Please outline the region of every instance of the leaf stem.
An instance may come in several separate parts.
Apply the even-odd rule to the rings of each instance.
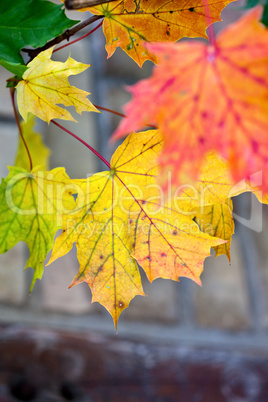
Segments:
[[[121,113],[108,108],[107,108],[97,105],[94,104],[94,106],[98,109],[112,113],[121,117],[126,117],[125,115]]]
[[[82,29],[87,26],[104,17],[103,15],[95,15],[76,25],[73,28],[65,30],[62,34],[46,43],[44,46],[34,49],[28,49],[24,48],[21,50],[29,54],[30,59],[29,61],[33,60],[39,53],[61,42],[65,40],[69,40],[69,38]]]
[[[209,39],[209,42],[211,46],[215,47],[216,41],[215,37],[215,33],[214,26],[212,25],[210,25],[207,30],[208,35]]]
[[[206,22],[208,26],[207,31],[210,45],[213,46],[215,46],[216,42],[215,37],[215,32],[211,15],[210,11],[209,6],[208,0],[203,0],[203,4],[205,9],[205,12]]]
[[[19,132],[24,145],[29,158],[30,170],[31,171],[33,167],[32,160],[29,149],[25,140],[21,127],[18,114],[15,103],[15,90],[14,88],[10,88],[11,99],[16,122],[18,127]]]
[[[122,113],[115,111],[111,109],[107,108],[94,104],[94,106],[98,109],[109,112],[124,118],[126,117],[126,115]],[[145,124],[145,125],[154,129],[157,129],[158,127],[154,125],[149,124]]]
[[[53,53],[54,53],[60,50],[77,42],[81,40],[90,35],[102,26],[103,22],[103,19],[96,27],[89,32],[82,36],[70,42],[69,42],[66,44],[54,50]]]
[[[90,145],[75,134],[69,130],[64,127],[60,124],[53,120],[51,120],[52,123],[60,128],[67,133],[72,136],[79,141],[94,153],[101,161],[105,163],[108,168],[111,169],[111,167],[108,161],[101,155],[91,146]]]

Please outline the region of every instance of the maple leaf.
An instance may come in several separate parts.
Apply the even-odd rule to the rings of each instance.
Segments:
[[[81,114],[84,111],[90,111],[99,112],[86,97],[89,93],[70,85],[68,81],[69,76],[81,73],[89,67],[89,65],[77,62],[70,57],[64,63],[60,62],[55,62],[50,59],[53,51],[53,47],[42,52],[28,64],[28,68],[23,75],[23,80],[19,82],[16,87],[17,91],[17,100],[20,113],[24,120],[27,120],[28,114],[32,113],[48,123],[52,119],[57,118],[67,120],[76,121],[67,110],[56,105],[61,104],[67,106],[74,106],[77,112]]]
[[[244,180],[240,182],[236,183],[231,175],[227,161],[218,154],[216,153],[209,153],[204,157],[202,162],[200,165],[200,174],[197,180],[193,183],[185,184],[179,188],[178,192],[176,188],[172,188],[172,191],[175,192],[177,200],[182,203],[182,206],[187,210],[192,210],[195,215],[199,209],[209,205],[226,203],[227,199],[238,195],[248,191],[254,192],[258,192],[259,189],[254,182],[251,184]]]
[[[209,24],[208,20],[212,22],[220,21],[220,14],[223,8],[234,0],[211,0],[208,5],[204,5],[203,1],[195,0],[187,1],[175,0],[171,1],[165,0],[141,0],[137,1],[131,0],[119,0],[107,4],[103,4],[99,6],[88,8],[92,14],[104,15],[103,29],[106,39],[106,49],[109,57],[113,55],[117,47],[120,47],[141,66],[147,60],[157,61],[154,53],[144,46],[144,42],[165,41],[170,41],[175,42],[184,37],[207,37],[206,30]]]
[[[249,178],[251,174],[259,170],[264,170],[267,166],[268,140],[267,132],[268,128],[268,77],[267,73],[268,55],[268,32],[258,20],[262,9],[258,7],[247,14],[220,34],[214,47],[197,41],[174,44],[147,44],[148,49],[156,54],[159,59],[159,65],[155,69],[152,77],[139,83],[131,88],[134,98],[125,108],[126,115],[113,138],[118,138],[127,132],[141,128],[146,123],[157,124],[164,134],[165,146],[160,161],[165,171],[171,171],[173,184],[177,185],[185,180],[182,175],[192,179],[197,177],[202,159],[206,153],[215,150],[227,159],[235,182]],[[267,193],[268,187],[267,174],[263,179],[262,189]]]
[[[195,182],[183,186],[179,192],[175,191],[177,201],[185,211],[191,211],[201,231],[222,239],[228,241],[213,248],[216,252],[215,257],[224,254],[231,260],[230,253],[231,239],[234,232],[234,224],[232,214],[232,202],[231,198],[247,191],[258,191],[254,184],[250,185],[244,181],[240,183],[235,184],[229,171],[227,162],[219,155],[212,153],[205,156],[201,168],[201,173],[199,177]]]
[[[215,247],[216,256],[224,254],[231,260],[230,253],[231,238],[234,232],[234,224],[232,214],[232,202],[231,198],[246,192],[250,192],[256,196],[261,203],[268,204],[268,196],[260,190],[262,176],[258,173],[251,176],[250,181],[242,180],[236,184],[230,172],[228,163],[219,155],[215,153],[210,153],[205,157],[201,166],[201,173],[197,181],[181,187],[180,191],[175,191],[174,196],[181,207],[186,211],[191,211],[195,219],[199,226],[201,231],[225,240],[228,242]]]
[[[10,171],[8,177],[2,180],[0,187],[0,253],[4,253],[13,247],[20,241],[24,241],[29,247],[30,255],[25,268],[30,267],[34,268],[34,273],[31,290],[33,287],[36,279],[41,279],[43,272],[43,263],[48,252],[52,247],[55,234],[61,227],[63,211],[69,210],[74,207],[75,203],[69,183],[69,179],[65,172],[64,168],[57,168],[48,172],[38,170],[39,168],[34,168],[30,173],[19,167],[10,167]]]
[[[233,207],[231,199],[227,199],[225,203],[219,204],[215,204],[200,208],[195,218],[200,228],[200,230],[212,236],[220,238],[228,241],[215,247],[213,247],[216,252],[215,257],[224,254],[228,257],[230,263],[231,259],[230,253],[231,239],[234,232],[234,223],[232,213]]]
[[[261,203],[268,203],[267,193],[263,193],[260,189],[262,177],[259,173],[252,175],[248,181],[244,179],[239,182],[235,182],[231,174],[228,162],[218,154],[214,153],[211,153],[206,155],[201,164],[201,171],[200,175],[196,181],[187,185],[183,185],[179,191],[175,190],[176,198],[186,210],[191,210],[197,213],[198,208],[202,208],[209,205],[226,203],[228,199],[239,195],[245,192],[250,192],[254,194]]]
[[[39,169],[48,169],[48,159],[50,151],[43,143],[41,135],[35,131],[33,129],[35,123],[35,119],[33,115],[30,116],[26,122],[21,122],[21,129],[31,157],[33,167],[39,166]],[[24,144],[21,137],[20,137],[16,156],[14,165],[22,168],[29,172],[30,168],[29,157]]]
[[[111,161],[111,171],[98,173],[86,180],[73,180],[80,189],[77,198],[77,208],[64,216],[63,232],[56,240],[49,263],[69,252],[76,242],[80,271],[75,277],[71,286],[84,282],[88,283],[92,292],[92,302],[97,301],[106,307],[114,319],[115,327],[121,313],[136,295],[143,295],[143,291],[138,266],[135,258],[145,271],[150,281],[160,277],[178,280],[182,276],[188,277],[200,284],[199,278],[203,268],[203,262],[210,252],[210,248],[224,242],[202,233],[193,219],[193,213],[177,211],[170,202],[166,206],[162,190],[156,182],[158,172],[157,157],[162,148],[162,137],[158,131],[153,130],[142,133],[132,133],[115,152]]]

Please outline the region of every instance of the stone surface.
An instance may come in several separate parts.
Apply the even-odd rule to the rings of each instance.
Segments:
[[[97,312],[101,309],[98,303],[91,304],[91,293],[89,287],[85,283],[75,286],[68,290],[73,278],[79,270],[79,265],[75,254],[75,250],[73,250],[67,255],[62,257],[46,267],[41,284],[42,303],[45,310],[61,312],[72,314],[79,314],[91,312]]]
[[[6,253],[0,256],[0,302],[20,305],[24,302],[26,295],[26,278],[24,270],[23,271],[26,260],[25,250],[25,246],[23,243],[19,243],[14,247]]]
[[[264,327],[268,330],[268,245],[268,206],[264,204],[263,209],[262,219],[263,227],[261,233],[254,233],[254,237],[257,253],[258,259],[256,269],[257,269],[256,274],[260,276],[260,280],[266,309],[265,310],[265,314],[263,320]]]
[[[9,123],[0,123],[0,144],[1,142],[0,151],[0,178],[8,176],[8,165],[13,165],[14,163],[17,147],[18,135],[18,131],[16,125],[11,122]],[[0,79],[1,81],[1,76]]]
[[[179,306],[176,305],[178,288],[178,283],[169,280],[159,279],[156,280],[151,283],[145,278],[145,274],[142,273],[142,277],[145,296],[137,296],[132,300],[128,309],[123,312],[119,322],[127,320],[137,320],[154,322],[166,322],[173,323],[178,321],[179,314],[178,310]]]
[[[222,329],[239,331],[248,328],[250,324],[249,311],[249,306],[247,292],[247,287],[239,243],[234,235],[232,242],[231,249],[231,266],[226,256],[220,256],[215,259],[212,257],[207,258],[204,265],[204,271],[201,277],[203,287],[196,287],[195,305],[196,307],[196,319],[198,324],[204,327],[216,327]]]
[[[12,105],[9,89],[10,88],[6,88],[6,80],[12,77],[12,73],[8,71],[1,66],[0,67],[0,117],[9,118],[14,118],[13,110]]]

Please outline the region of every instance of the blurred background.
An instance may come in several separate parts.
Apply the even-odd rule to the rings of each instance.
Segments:
[[[244,223],[237,222],[231,250],[231,266],[226,256],[206,258],[201,287],[184,278],[178,283],[167,280],[156,280],[151,285],[141,271],[146,297],[136,297],[121,315],[116,334],[111,317],[101,305],[90,303],[91,295],[87,284],[81,284],[67,290],[78,269],[75,249],[46,268],[42,281],[38,281],[30,297],[29,292],[33,270],[23,271],[28,254],[27,248],[22,242],[0,258],[0,401],[50,401],[127,402],[131,401],[175,402],[179,401],[208,402],[220,401],[243,402],[264,402],[268,400],[268,226],[268,210],[248,193],[234,199],[235,212]],[[69,54],[78,61],[91,64],[91,68],[78,76],[69,78],[71,83],[91,93],[89,99],[95,104],[122,112],[121,106],[128,101],[129,96],[124,87],[150,75],[153,64],[146,62],[142,70],[119,49],[111,59],[107,60],[103,33],[99,29],[92,36],[56,54],[53,59],[65,61]],[[73,178],[85,177],[105,168],[93,154],[81,144],[51,124],[48,126],[39,121],[36,128],[44,134],[44,141],[51,149],[50,167],[65,166],[69,176]],[[89,112],[77,117],[79,124],[63,121],[63,125],[85,140],[109,160],[115,148],[108,144],[108,139],[120,120],[117,116],[104,112],[100,115]],[[5,81],[11,75],[0,66],[0,175],[5,178],[8,172],[7,165],[12,165],[15,158],[18,134]],[[222,12],[224,22],[216,24],[216,31],[237,19],[242,12],[239,3],[232,3]],[[71,19],[81,18],[81,13],[69,12]]]

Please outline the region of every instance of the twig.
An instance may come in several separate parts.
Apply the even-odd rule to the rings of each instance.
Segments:
[[[85,27],[104,17],[103,15],[94,15],[87,19],[87,20],[83,21],[72,28],[65,31],[60,35],[46,43],[44,46],[34,49],[28,49],[24,48],[21,50],[29,54],[30,59],[29,61],[33,60],[39,53],[65,40],[67,40],[68,41],[70,37],[81,30]]]
[[[70,135],[79,141],[85,146],[93,152],[98,158],[103,161],[110,170],[111,168],[111,167],[108,161],[100,154],[90,145],[75,134],[60,124],[55,121],[56,120],[51,120],[52,123],[63,130]]]
[[[70,42],[69,42],[66,44],[57,48],[58,49],[54,49],[53,53],[57,52],[57,51],[61,50],[66,47],[83,39],[88,36],[89,36],[98,29],[102,26],[103,22],[102,20],[98,25],[89,32],[82,36]]]
[[[121,117],[125,118],[126,116],[125,114],[115,111],[111,109],[106,108],[95,104],[93,105],[98,109],[108,112],[112,113]],[[158,129],[158,127],[154,125],[149,124],[145,124],[145,125],[154,129]]]
[[[19,120],[19,118],[15,103],[15,99],[14,94],[15,94],[15,90],[14,88],[10,88],[10,91],[12,103],[14,113],[16,121],[20,135],[26,150],[29,160],[30,168],[30,172],[33,168],[32,160],[29,149],[25,140],[22,130]]]

